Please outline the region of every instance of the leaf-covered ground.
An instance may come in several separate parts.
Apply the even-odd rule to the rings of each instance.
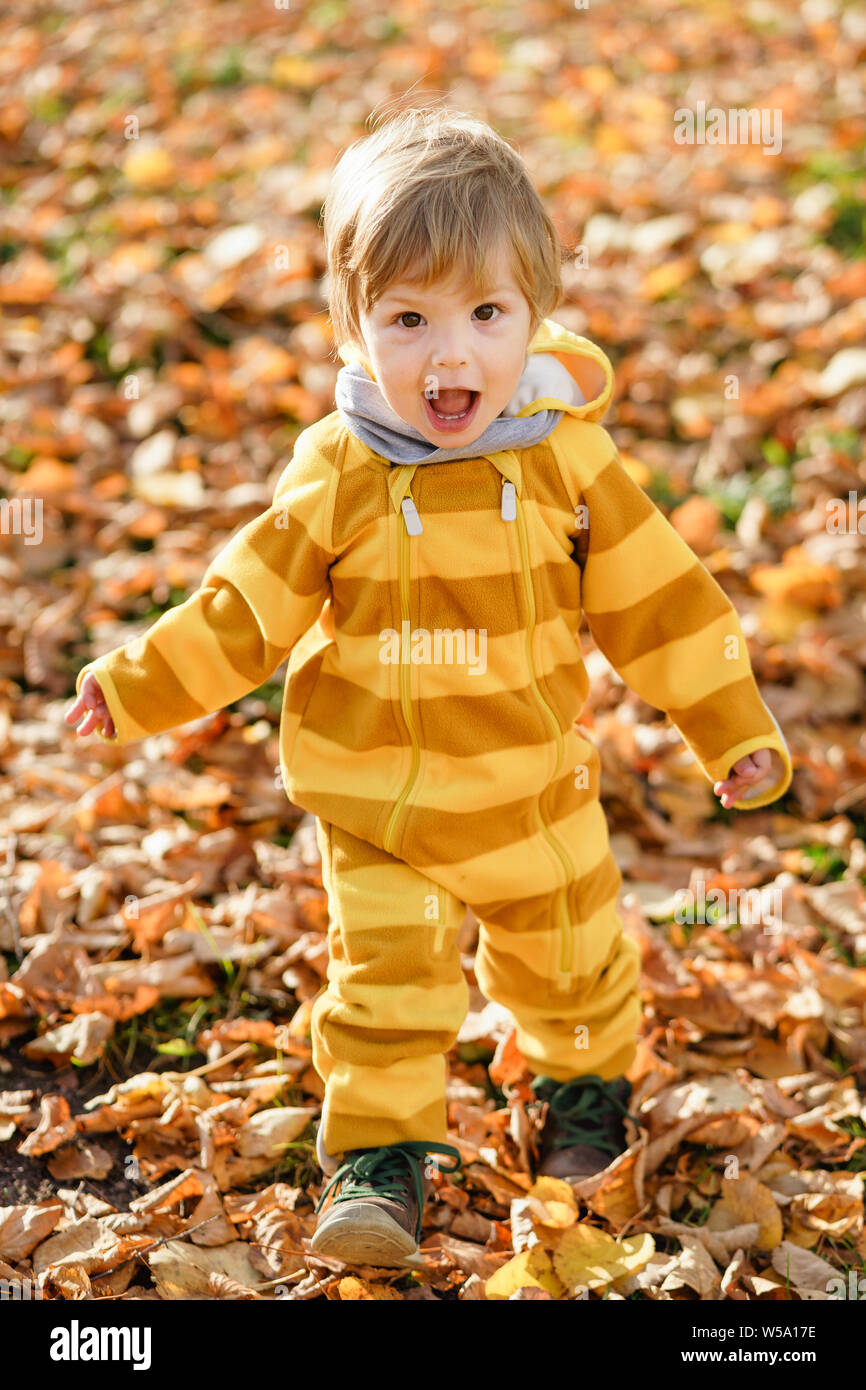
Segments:
[[[863,727],[866,650],[866,348],[864,11],[853,3],[588,6],[369,4],[332,0],[280,9],[234,4],[65,7],[16,1],[0,17],[2,224],[0,239],[0,490],[10,502],[42,501],[39,544],[13,525],[0,528],[0,1278],[34,1281],[49,1299],[819,1298],[866,1267],[863,1203],[866,1135],[866,744]],[[416,1271],[352,1270],[308,1253],[322,1180],[313,1145],[323,1087],[310,1062],[309,1009],[325,978],[327,909],[312,823],[286,801],[277,774],[279,678],[230,710],[128,749],[78,739],[63,719],[81,665],[136,636],[198,584],[209,557],[265,505],[299,431],[332,409],[336,364],[324,309],[320,208],[333,162],[375,106],[409,91],[481,114],[521,150],[567,245],[583,247],[556,318],[602,345],[617,367],[617,398],[607,422],[630,469],[738,605],[757,677],[793,751],[795,780],[783,799],[749,815],[723,810],[670,724],[628,692],[584,637],[594,693],[584,719],[603,751],[602,793],[624,882],[620,913],[642,950],[644,1013],[626,1154],[580,1188],[529,1179],[528,1073],[515,1049],[509,1016],[479,995],[472,971],[476,927],[469,913],[460,939],[473,1005],[450,1058],[449,1121],[464,1171],[437,1177]],[[676,143],[675,112],[698,105],[777,111],[781,145]],[[695,921],[678,920],[681,889],[712,905]]]

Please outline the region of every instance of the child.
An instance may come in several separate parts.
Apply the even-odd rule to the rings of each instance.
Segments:
[[[259,687],[289,658],[280,730],[281,769],[290,800],[315,814],[330,909],[328,984],[311,1013],[314,1064],[326,1085],[317,1154],[331,1181],[322,1194],[313,1248],[349,1261],[398,1266],[417,1252],[430,1154],[461,1155],[446,1141],[445,1063],[469,1005],[457,936],[468,903],[480,923],[475,972],[482,992],[511,1010],[541,1109],[538,1171],[576,1179],[603,1168],[620,1152],[640,1015],[638,950],[617,917],[618,871],[599,798],[600,755],[576,722],[589,690],[577,635],[582,609],[598,648],[642,699],[671,717],[725,806],[749,810],[780,798],[793,778],[788,747],[754,680],[737,614],[720,586],[627,472],[602,421],[613,394],[613,369],[601,349],[548,317],[562,299],[558,237],[518,154],[484,123],[436,108],[405,111],[350,146],[337,165],[325,212],[330,314],[341,356],[335,411],[300,434],[267,511],[243,527],[209,564],[199,590],[137,639],[83,667],[67,718],[122,745],[215,711]]]

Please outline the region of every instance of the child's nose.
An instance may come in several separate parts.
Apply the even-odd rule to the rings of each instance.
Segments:
[[[459,337],[455,335],[441,337],[432,356],[432,369],[434,373],[438,371],[450,372],[466,367],[468,360],[468,351],[465,345]]]

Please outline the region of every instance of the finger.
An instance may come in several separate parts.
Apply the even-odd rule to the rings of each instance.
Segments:
[[[733,793],[740,789],[741,781],[736,777],[732,777],[716,783],[713,788],[719,795]]]
[[[726,781],[715,784],[714,789],[722,804],[726,809],[730,808],[734,801],[738,800],[741,788],[736,779],[727,779]]]
[[[66,711],[64,717],[65,721],[69,723],[76,722],[86,707],[83,697],[79,694],[72,705]]]
[[[104,702],[104,694],[100,685],[96,678],[92,673],[88,673],[81,685],[80,693],[91,706],[97,702]]]
[[[736,775],[742,780],[751,782],[757,777],[761,775],[761,768],[751,761],[748,765],[739,767]]]
[[[81,722],[76,731],[78,735],[83,737],[88,735],[95,728],[98,721],[95,711],[88,709],[83,720]]]
[[[64,715],[65,720],[70,723],[76,722],[86,710],[94,709],[103,714],[107,714],[107,708],[102,691],[98,687],[94,690],[89,688],[86,692],[82,690]]]

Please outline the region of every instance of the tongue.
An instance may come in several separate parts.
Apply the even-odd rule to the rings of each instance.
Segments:
[[[431,402],[435,411],[440,414],[453,415],[463,413],[470,405],[472,401],[472,393],[465,389],[440,389],[437,397],[432,398]]]

